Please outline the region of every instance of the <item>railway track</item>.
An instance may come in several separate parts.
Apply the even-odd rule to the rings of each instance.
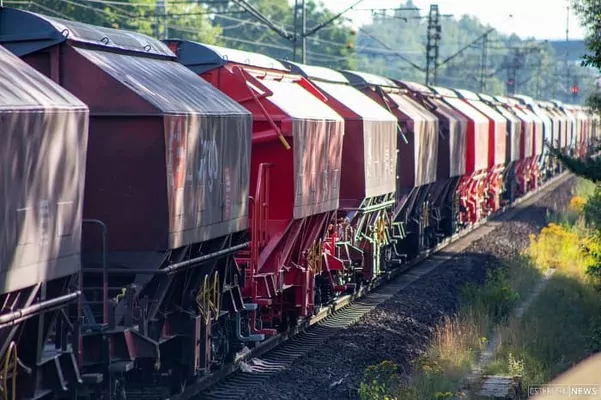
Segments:
[[[224,369],[202,379],[179,395],[170,397],[166,400],[195,400],[240,399],[252,387],[267,381],[283,370],[287,369],[297,359],[309,353],[340,330],[350,326],[379,305],[385,302],[416,281],[454,258],[475,241],[491,232],[504,222],[511,219],[541,198],[552,192],[572,177],[570,173],[564,173],[547,182],[544,186],[528,194],[492,216],[446,240],[436,247],[402,268],[389,272],[355,295],[341,297],[329,307],[323,309],[307,323],[298,327],[294,331],[276,335],[255,348]]]

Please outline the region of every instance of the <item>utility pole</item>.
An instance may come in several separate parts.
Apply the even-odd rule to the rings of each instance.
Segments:
[[[542,64],[539,60],[539,63],[537,67],[536,87],[536,96],[537,98],[541,98],[541,74]]]
[[[566,88],[567,90],[570,86],[570,77],[569,54],[569,21],[570,7],[568,4],[566,8],[567,9],[566,18],[566,48],[565,57],[566,79]],[[568,98],[569,94],[565,97],[569,102]]]
[[[293,21],[294,27],[293,38],[292,43],[293,41],[293,62],[297,62],[297,52],[298,30],[298,8],[299,6],[298,1],[300,0],[295,0],[294,9]]]
[[[306,62],[306,50],[307,52],[306,46],[307,42],[306,33],[306,0],[301,0],[302,2],[302,29],[301,33],[302,37],[301,48],[301,61],[304,65]]]
[[[522,55],[518,48],[513,48],[513,54],[509,56],[510,60],[508,62],[507,69],[508,77],[507,75],[506,89],[507,95],[511,96],[515,94],[517,90],[517,76],[518,76],[517,72],[521,65],[521,61]]]
[[[155,37],[159,39],[166,39],[168,35],[166,19],[168,18],[166,13],[167,7],[167,0],[156,0],[156,18],[155,33]]]
[[[487,74],[487,65],[488,61],[487,57],[488,37],[488,33],[482,37],[482,49],[481,62],[480,85],[480,92],[484,92],[486,88],[486,81],[485,81]]]
[[[433,75],[432,83],[436,86],[437,80],[438,58],[442,27],[440,23],[440,14],[438,4],[431,4],[428,18],[427,35],[426,58],[426,79],[425,84],[429,86],[431,82],[430,75]]]

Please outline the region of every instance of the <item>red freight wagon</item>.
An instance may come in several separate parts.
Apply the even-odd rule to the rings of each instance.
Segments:
[[[379,251],[390,243],[386,228],[389,224],[387,210],[395,204],[395,196],[397,169],[397,118],[367,96],[351,86],[348,81],[341,73],[327,68],[286,62],[285,64],[295,72],[306,77],[325,94],[329,105],[345,118],[345,133],[343,147],[340,198],[341,198],[338,231],[335,235],[340,242],[337,248],[339,257],[344,261],[344,274],[351,274],[351,279],[361,282],[379,274],[381,270]]]
[[[95,223],[83,231],[85,288],[88,323],[84,327],[82,369],[95,372],[109,365],[115,380],[128,379],[141,371],[133,370],[134,363],[156,364],[158,371],[183,380],[196,376],[227,357],[220,325],[236,323],[234,311],[242,302],[237,284],[241,276],[233,265],[233,253],[247,247],[250,146],[252,117],[245,109],[177,62],[174,54],[162,42],[140,34],[55,19],[15,9],[3,9],[0,13],[0,39],[16,54],[87,103],[90,109],[90,128],[83,216]]]
[[[479,111],[488,118],[489,122],[488,164],[489,169],[499,166],[505,165],[507,161],[506,156],[507,119],[493,108],[481,101],[477,94],[466,90],[455,90],[463,100]]]
[[[326,232],[339,205],[340,177],[344,120],[324,102],[325,96],[303,77],[292,73],[277,60],[258,54],[212,46],[189,41],[168,40],[169,44],[178,55],[180,62],[248,109],[254,115],[251,167],[251,193],[253,201],[251,254],[240,254],[240,260],[248,265],[246,272],[248,279],[244,294],[258,304],[264,330],[251,321],[251,331],[261,334],[274,334],[276,328],[285,328],[288,323],[294,323],[298,317],[310,315],[319,304],[315,304],[315,279],[329,286],[334,279],[330,266],[340,262],[328,252],[326,256],[327,262],[323,262],[321,242],[326,238]],[[251,320],[257,316],[253,311]]]
[[[445,237],[451,236],[456,230],[456,219],[455,194],[461,177],[465,174],[467,141],[466,139],[467,119],[443,100],[441,96],[436,94],[429,88],[414,82],[398,81],[396,83],[410,91],[413,98],[436,116],[439,122],[439,130],[440,134],[438,150],[437,175],[437,181],[433,190],[432,201],[440,211],[440,220],[439,225]]]
[[[3,389],[6,399],[18,392],[16,398],[31,397],[42,389],[37,384],[42,381],[58,387],[76,385],[77,370],[72,348],[62,348],[48,341],[50,322],[60,316],[62,308],[82,295],[76,281],[81,267],[80,255],[82,214],[88,133],[88,109],[81,101],[0,46],[0,131],[2,138],[0,149],[0,169],[4,177],[0,180],[0,201],[3,210],[0,214],[0,278],[2,285],[0,292],[4,306],[0,314],[0,359],[10,363],[19,358],[19,364],[30,370],[27,374],[19,366],[16,388],[5,382]],[[67,330],[56,329],[62,336]]]
[[[515,107],[519,108],[532,122],[533,127],[532,144],[532,156],[528,165],[530,173],[530,177],[528,181],[528,191],[529,191],[539,186],[541,175],[541,171],[539,162],[543,154],[544,144],[543,140],[544,136],[544,126],[543,121],[536,113],[532,111],[530,107],[520,101],[515,99],[511,99]]]
[[[549,143],[555,148],[561,148],[563,143],[565,142],[565,131],[567,123],[567,118],[559,113],[551,102],[539,101],[538,100],[537,105],[547,113],[552,122],[552,141]]]
[[[437,224],[440,214],[432,204],[433,184],[437,177],[439,127],[437,117],[410,97],[406,89],[402,89],[394,82],[387,78],[362,72],[344,71],[343,73],[351,83],[383,107],[395,115],[399,122],[399,133],[397,143],[398,150],[397,203],[393,215],[394,221],[401,224],[410,235],[406,238],[399,236],[398,240],[406,242],[406,246],[396,249],[411,259],[417,251],[429,248],[436,244]]]
[[[569,106],[570,111],[574,114],[577,122],[576,124],[575,147],[575,154],[579,157],[583,157],[586,138],[586,134],[588,127],[586,114],[582,110],[579,106]]]
[[[547,140],[550,146],[556,149],[560,148],[563,127],[561,118],[557,113],[552,103],[541,101],[534,101],[535,106],[539,111],[539,113],[544,113],[549,122],[550,130],[550,135]],[[547,156],[547,166],[546,170],[553,176],[560,172],[559,169],[559,164],[558,160],[551,156]]]
[[[533,153],[536,157],[541,157],[544,152],[544,143],[546,136],[545,132],[546,128],[545,123],[546,118],[542,115],[539,115],[536,110],[533,109],[532,104],[532,98],[517,95],[511,100],[516,102],[516,106],[520,108],[522,111],[530,116],[534,123],[534,130]]]
[[[531,113],[526,112],[522,106],[520,108],[516,100],[500,96],[496,98],[514,112],[516,116],[520,118],[522,122],[522,134],[520,144],[520,158],[516,165],[516,178],[518,182],[518,186],[521,195],[526,193],[534,180],[536,171],[532,167],[535,163],[536,157],[534,154],[534,142],[535,122]]]
[[[507,120],[506,151],[506,163],[503,179],[504,181],[503,196],[504,203],[512,202],[517,194],[517,181],[515,176],[517,163],[519,163],[522,131],[522,120],[516,115],[516,111],[510,106],[501,102],[489,95],[480,94],[479,96],[483,102],[493,108],[502,115]]]
[[[465,174],[467,141],[466,132],[468,121],[466,117],[458,111],[453,108],[443,100],[442,96],[436,94],[429,88],[418,83],[405,81],[394,81],[412,92],[412,96],[426,108],[430,110],[435,114],[439,121],[439,128],[442,134],[439,140],[439,159],[437,165],[437,180],[439,181],[461,176]]]
[[[508,106],[498,101],[491,96],[482,94],[479,95],[483,102],[493,108],[506,119],[507,127],[507,134],[505,140],[505,158],[508,165],[519,160],[520,154],[520,142],[521,138],[522,122],[520,118],[516,116],[515,112]]]
[[[575,115],[567,106],[562,104],[560,107],[562,111],[569,119],[570,123],[566,140],[566,143],[569,154],[573,154],[574,153],[577,128],[577,119]]]
[[[487,118],[472,106],[468,104],[459,98],[456,93],[449,89],[434,86],[433,90],[442,96],[445,101],[456,110],[462,114],[468,119],[467,132],[467,149],[466,172],[461,181],[458,188],[459,194],[460,204],[462,211],[459,219],[461,224],[466,225],[475,223],[483,217],[484,205],[484,196],[488,165],[489,122]]]
[[[488,171],[486,182],[487,200],[485,204],[485,213],[489,214],[497,211],[501,205],[501,195],[503,187],[503,175],[505,171],[506,163],[506,155],[507,123],[506,118],[491,107],[481,101],[477,94],[466,90],[456,90],[460,97],[487,117],[489,121]]]

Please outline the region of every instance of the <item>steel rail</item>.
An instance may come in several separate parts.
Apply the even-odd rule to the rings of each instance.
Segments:
[[[374,280],[371,284],[360,289],[356,294],[340,297],[330,305],[322,308],[318,314],[291,331],[279,334],[261,343],[250,351],[237,359],[233,363],[214,373],[202,378],[178,395],[170,396],[167,400],[185,400],[234,399],[239,398],[254,385],[260,384],[287,367],[300,357],[308,353],[340,329],[347,327],[376,307],[397,294],[411,284],[452,259],[456,255],[435,254],[444,249],[452,250],[457,254],[466,248],[474,241],[497,228],[499,224],[514,216],[567,181],[574,174],[563,172],[542,185],[470,227],[446,239],[434,248],[429,250],[410,262],[386,273]],[[255,364],[251,373],[240,372],[242,363],[265,355],[265,359]],[[477,231],[478,236],[472,238],[467,236]]]

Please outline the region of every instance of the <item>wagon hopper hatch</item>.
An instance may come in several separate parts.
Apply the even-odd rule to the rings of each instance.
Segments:
[[[342,227],[338,249],[340,255],[347,263],[348,279],[352,280],[369,279],[381,272],[380,260],[376,255],[381,247],[389,244],[390,238],[386,231],[388,214],[384,210],[393,207],[395,202],[397,163],[397,120],[394,115],[357,89],[351,86],[348,80],[342,73],[327,68],[300,64],[284,61],[286,66],[310,80],[317,88],[325,93],[329,105],[345,118],[345,133],[343,147],[339,223]]]
[[[439,138],[439,126],[437,117],[411,97],[408,91],[388,78],[362,72],[344,71],[343,73],[352,84],[394,115],[398,121],[397,191],[396,204],[393,215],[394,220],[407,226],[407,234],[410,236],[406,248],[402,250],[405,255],[432,246],[431,239],[435,238],[441,216],[439,207],[434,204],[435,200],[437,173]]]
[[[503,182],[502,203],[512,202],[517,194],[516,168],[520,161],[520,154],[522,130],[522,121],[518,116],[513,108],[509,105],[501,102],[491,96],[483,94],[478,94],[481,101],[496,111],[505,118],[507,127],[505,139],[505,158],[506,162],[503,177]]]
[[[536,105],[534,101],[531,97],[520,95],[515,95],[514,98],[532,114],[534,120],[536,117],[534,148],[534,152],[541,160],[546,158],[546,152],[544,144],[545,141],[550,142],[552,139],[552,123],[548,115]]]
[[[319,272],[312,258],[304,256],[318,247],[339,204],[340,179],[344,120],[326,104],[324,95],[303,77],[292,73],[278,61],[262,55],[187,41],[167,40],[168,45],[178,54],[179,61],[252,112],[254,118],[251,167],[251,189],[255,206],[252,216],[252,233],[253,241],[251,252],[243,257],[243,261],[248,264],[247,274],[255,277],[251,284],[247,285],[245,295],[252,297],[260,306],[264,329],[258,331],[264,334],[275,333],[274,329],[283,326],[286,319],[307,315],[312,312],[314,299],[312,290],[315,274]],[[314,260],[326,270],[329,264]]]
[[[435,115],[438,121],[439,137],[437,171],[437,178],[432,190],[432,200],[433,206],[440,214],[438,226],[443,237],[452,236],[456,231],[456,217],[455,196],[460,179],[465,174],[467,143],[466,133],[467,125],[467,119],[443,100],[443,98],[428,87],[415,82],[395,80],[395,83],[409,91],[411,98]]]
[[[252,118],[250,113],[176,61],[175,55],[161,42],[140,34],[92,26],[13,9],[3,9],[0,15],[0,40],[14,53],[85,102],[90,108],[90,127],[85,192],[83,237],[87,330],[84,334],[84,366],[92,368],[104,363],[102,335],[94,333],[109,326],[114,346],[111,358],[120,362],[111,365],[112,371],[130,371],[135,359],[161,360],[161,370],[184,368],[183,376],[208,368],[205,357],[210,350],[200,338],[210,330],[206,300],[207,279],[211,280],[212,293],[221,295],[223,308],[210,313],[214,318],[240,307],[241,298],[233,280],[237,272],[232,257],[225,256],[246,247],[245,231],[248,223],[249,165]],[[182,334],[199,338],[184,346]],[[114,308],[107,303],[110,296],[117,304]]]
[[[0,315],[0,361],[10,363],[18,359],[30,374],[19,372],[18,388],[3,384],[3,392],[18,393],[17,398],[31,398],[35,392],[57,390],[63,385],[73,387],[78,377],[74,355],[70,349],[63,351],[47,341],[50,326],[47,322],[57,317],[60,308],[77,299],[80,293],[76,285],[80,264],[81,227],[88,132],[88,109],[81,101],[0,46],[0,131],[3,135],[0,150],[0,169],[3,175],[0,185],[0,196],[2,207],[0,214],[0,262],[1,302],[5,305]],[[39,362],[42,351],[46,356]],[[45,385],[37,386],[43,378]]]
[[[548,144],[558,150],[562,148],[562,138],[565,138],[564,130],[567,124],[567,118],[559,113],[552,102],[538,101],[534,104],[549,118],[551,125],[551,132]],[[559,161],[551,156],[547,158],[548,162],[548,168],[551,174],[557,174],[561,172],[561,165]]]
[[[456,90],[456,93],[467,103],[479,111],[489,119],[488,171],[486,179],[486,187],[487,197],[485,213],[489,214],[497,211],[501,206],[501,198],[503,186],[503,176],[507,162],[506,155],[506,141],[508,133],[507,119],[504,116],[480,100],[477,94],[466,90]]]
[[[498,96],[494,98],[501,103],[517,117],[521,120],[522,132],[520,140],[520,156],[514,168],[519,190],[515,195],[522,195],[526,193],[532,185],[536,185],[538,170],[537,162],[538,158],[534,153],[534,149],[536,126],[536,122],[540,121],[533,113],[528,111],[525,107],[521,106],[518,101],[512,98]]]
[[[508,167],[520,159],[520,144],[522,128],[522,121],[508,105],[500,102],[491,96],[483,94],[478,94],[481,100],[490,107],[494,109],[505,118],[507,127],[507,134],[505,140],[505,159]]]
[[[477,94],[466,90],[455,90],[459,95],[467,103],[479,111],[488,118],[489,122],[488,169],[491,169],[505,165],[507,161],[506,156],[507,121],[504,116],[480,100]]]
[[[575,140],[577,128],[577,120],[575,114],[568,109],[565,105],[561,104],[559,108],[564,115],[568,118],[569,122],[569,126],[567,131],[566,140],[566,145],[570,152],[575,152]]]
[[[459,208],[460,206],[459,223],[464,226],[475,223],[485,216],[486,210],[485,198],[486,184],[486,179],[488,172],[489,128],[489,120],[478,110],[458,97],[454,91],[439,87],[431,87],[435,92],[443,97],[444,101],[468,119],[467,129],[466,174],[461,178],[458,188]]]
[[[551,144],[558,149],[562,149],[566,147],[567,140],[567,136],[569,120],[567,116],[560,111],[556,105],[551,102],[538,101],[539,107],[543,108],[551,118],[553,122],[553,140]]]

